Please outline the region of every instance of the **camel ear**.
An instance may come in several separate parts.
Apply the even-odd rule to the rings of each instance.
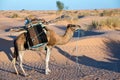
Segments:
[[[72,27],[72,24],[68,24],[67,27],[67,28]]]

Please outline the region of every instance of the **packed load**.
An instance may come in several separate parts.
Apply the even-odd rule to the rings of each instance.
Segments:
[[[35,48],[40,46],[48,42],[46,32],[47,32],[44,25],[40,22],[42,21],[31,21],[30,23],[26,25],[27,35],[27,41],[30,47],[31,47]]]

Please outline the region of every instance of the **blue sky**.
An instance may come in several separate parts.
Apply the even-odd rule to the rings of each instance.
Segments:
[[[0,0],[0,10],[19,10],[23,9],[28,10],[57,10],[56,3],[58,0],[4,0]],[[120,0],[59,0],[59,2],[60,1],[64,3],[64,5],[68,7],[69,10],[74,10],[89,9],[100,9],[115,8],[120,8]]]

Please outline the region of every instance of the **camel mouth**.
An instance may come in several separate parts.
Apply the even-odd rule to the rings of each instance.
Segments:
[[[81,29],[81,26],[79,25],[77,25],[75,31],[77,31]]]
[[[79,32],[80,30],[81,29],[77,29],[76,31],[75,29],[75,32]]]

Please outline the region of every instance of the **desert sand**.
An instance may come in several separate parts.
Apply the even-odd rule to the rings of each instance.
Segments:
[[[25,78],[22,74],[21,70],[19,68],[20,75],[16,75],[13,66],[11,62],[12,57],[11,54],[12,54],[14,50],[13,45],[13,41],[18,35],[22,33],[22,32],[9,31],[10,28],[24,26],[24,22],[23,18],[10,18],[6,15],[10,14],[10,12],[4,12],[4,11],[0,13],[0,64],[0,80],[120,80],[120,31],[110,30],[100,30],[84,31],[84,35],[78,36],[77,32],[75,32],[74,36],[70,42],[64,45],[60,45],[56,46],[52,49],[50,61],[50,68],[52,71],[49,75],[45,75],[44,73],[45,65],[45,52],[44,50],[40,51],[35,51],[27,50],[25,51],[24,60],[24,66],[25,70],[30,76]],[[60,21],[52,24],[47,27],[53,30],[60,35],[64,34],[64,33],[66,29],[66,25],[70,22]],[[56,18],[58,16],[49,14],[43,14],[39,12],[36,11],[36,15],[40,18],[44,18],[46,20],[52,20]],[[88,16],[80,19],[79,20],[76,24],[82,25],[89,23],[92,19],[96,19],[96,17],[94,16]],[[22,15],[26,16],[27,14],[18,12],[21,16]],[[97,18],[101,19],[101,18],[97,16]],[[33,13],[34,15],[33,11],[31,14]],[[5,13],[4,15],[2,14]]]

